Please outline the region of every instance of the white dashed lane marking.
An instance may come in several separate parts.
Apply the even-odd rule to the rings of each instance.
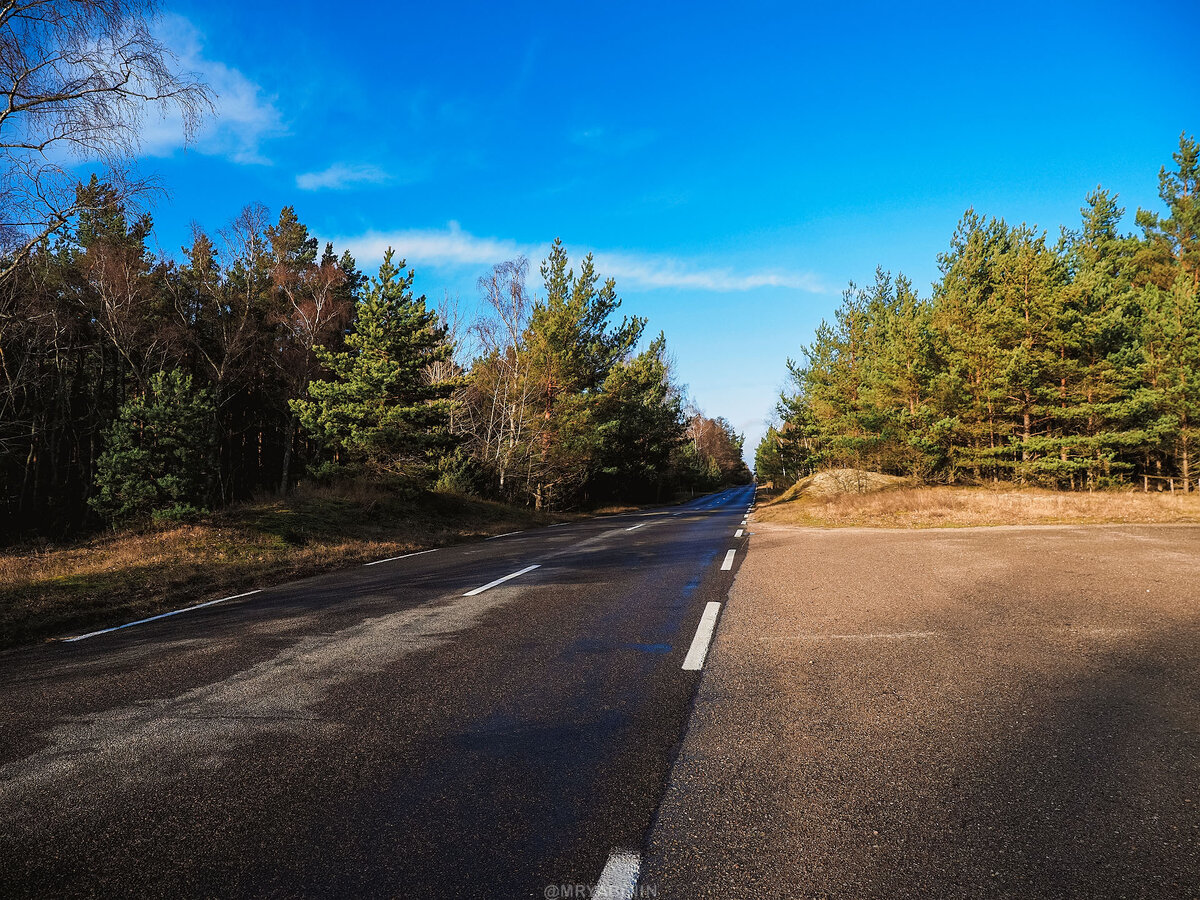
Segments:
[[[480,587],[474,589],[463,594],[464,597],[475,596],[506,582],[536,569],[540,567],[537,563],[526,567],[518,571],[502,577]]]
[[[112,627],[95,631],[74,637],[64,639],[64,642],[74,642],[170,617],[183,613],[219,604],[231,600],[237,599],[259,593],[261,589],[254,590],[202,603]]]
[[[364,564],[364,566],[372,566],[380,564],[399,560],[434,552],[440,548],[434,548],[427,550],[414,552],[394,557],[372,561]]]
[[[703,666],[715,627],[721,604],[714,601],[707,603],[696,632],[682,666],[685,671],[699,671]]]
[[[516,531],[495,535],[488,538],[485,540],[493,540],[505,537],[520,534],[524,532],[518,530]]]

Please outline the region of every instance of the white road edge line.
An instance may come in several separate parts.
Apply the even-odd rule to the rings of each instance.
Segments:
[[[399,556],[372,561],[364,564],[364,566],[372,566],[384,563],[408,558],[429,553],[436,552],[439,548],[432,548],[432,549],[410,553]]]
[[[598,900],[630,900],[634,897],[640,868],[640,854],[635,851],[613,849],[598,880],[589,896]]]
[[[571,524],[568,522],[562,522],[558,523],[554,523],[546,527],[559,527],[564,525]]]
[[[631,531],[643,527],[649,523],[640,523],[636,525],[625,529],[627,531]]]
[[[162,619],[174,616],[178,614],[203,608],[259,593],[261,589],[249,591],[175,610],[116,626],[64,639],[63,642],[74,642]]]
[[[699,671],[703,666],[712,637],[721,606],[719,602],[712,601],[707,603],[699,623],[694,637],[681,668],[686,671]]]
[[[735,559],[736,549],[729,549],[721,566],[721,571],[726,571],[731,570]]]
[[[520,530],[511,532],[504,533],[488,537],[486,540],[493,540],[504,537],[523,533],[523,531]]]
[[[475,596],[501,584],[534,570],[541,566],[536,564],[525,567],[518,571],[502,577],[480,587],[474,589],[463,594],[462,596],[467,597]]]
[[[735,538],[741,538],[743,535],[743,529],[740,528],[736,530],[735,534]]]

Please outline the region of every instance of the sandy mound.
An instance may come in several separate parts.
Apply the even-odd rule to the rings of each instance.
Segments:
[[[819,472],[802,479],[782,494],[775,502],[786,502],[804,497],[818,498],[831,497],[846,494],[865,494],[909,485],[908,479],[865,470],[844,468]]]

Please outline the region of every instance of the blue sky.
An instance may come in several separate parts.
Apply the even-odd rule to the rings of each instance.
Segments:
[[[956,222],[966,208],[1048,228],[1075,223],[1084,197],[1098,183],[1118,192],[1127,209],[1157,206],[1157,171],[1169,159],[1181,131],[1200,132],[1200,55],[1190,48],[1200,17],[1195,0],[1126,3],[766,4],[396,4],[220,3],[171,3],[161,31],[187,66],[201,72],[219,93],[219,113],[192,148],[183,149],[173,123],[150,121],[143,150],[171,193],[155,204],[156,238],[164,253],[175,256],[194,222],[215,233],[248,202],[293,206],[315,234],[351,249],[368,272],[389,242],[417,269],[418,288],[436,301],[448,290],[469,310],[476,302],[475,279],[495,263],[523,251],[536,263],[556,235],[577,255],[594,250],[601,273],[616,276],[625,311],[650,317],[649,331],[666,331],[679,376],[708,415],[723,415],[747,434],[748,456],[770,416],[786,365],[835,306],[848,280],[869,281],[877,265],[908,274],[925,295]]]

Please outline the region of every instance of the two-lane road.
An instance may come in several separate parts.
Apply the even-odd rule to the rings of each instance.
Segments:
[[[544,896],[551,885],[590,885],[632,863],[654,815],[687,716],[716,603],[723,602],[746,545],[740,525],[753,491],[746,486],[688,504],[546,528],[329,574],[123,629],[6,655],[0,663],[0,894],[21,895]]]

